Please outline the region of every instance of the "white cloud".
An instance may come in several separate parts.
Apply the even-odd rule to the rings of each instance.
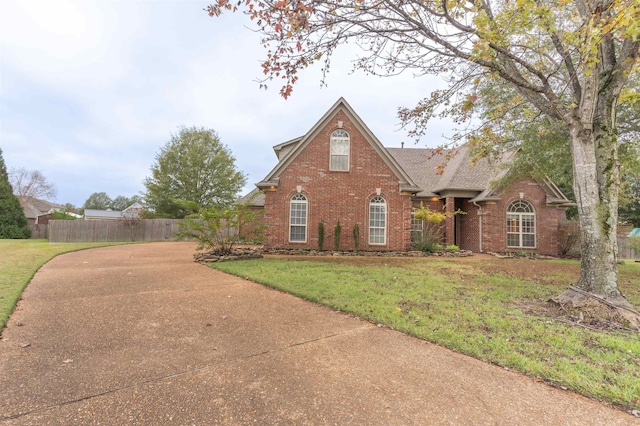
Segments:
[[[327,87],[320,89],[319,66],[303,71],[291,98],[285,101],[279,95],[279,81],[270,82],[268,91],[261,91],[255,81],[260,76],[265,50],[260,46],[259,35],[247,29],[248,19],[240,14],[211,18],[203,11],[208,1],[119,2],[90,0],[29,0],[0,2],[0,141],[7,164],[42,170],[58,187],[58,201],[82,204],[92,192],[106,191],[110,196],[135,194],[142,189],[142,181],[160,147],[166,143],[179,125],[208,127],[216,130],[235,155],[239,168],[249,174],[248,190],[273,167],[276,159],[270,146],[306,133],[340,96],[344,96],[385,145],[398,146],[400,141],[410,142],[403,131],[397,131],[397,106],[413,106],[421,97],[427,96],[437,80],[410,77],[376,78],[359,73],[349,74],[353,50],[340,50],[333,61]],[[432,135],[426,142],[433,146],[447,128],[434,124]]]

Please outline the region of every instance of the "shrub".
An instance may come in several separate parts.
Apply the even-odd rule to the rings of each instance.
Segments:
[[[340,247],[340,240],[341,226],[339,220],[338,221],[334,229],[334,251],[338,251]]]
[[[447,247],[446,245],[446,250],[456,252],[460,250],[458,246],[456,245],[448,245]]]
[[[442,226],[440,223],[428,222],[424,222],[423,228],[421,233],[416,233],[412,245],[414,249],[427,253],[432,253],[443,248],[440,242],[442,239]]]
[[[188,216],[178,224],[180,231],[175,234],[176,239],[185,238],[193,238],[199,242],[196,250],[209,250],[218,255],[230,255],[233,251],[233,246],[241,240],[239,232],[246,224],[253,222],[258,212],[249,209],[249,202],[242,204],[235,204],[230,207],[210,208],[201,209],[198,213]],[[263,227],[253,226],[252,232],[261,233]]]
[[[321,220],[318,225],[318,249],[319,251],[323,251],[324,239],[325,235],[324,222]]]
[[[563,256],[580,256],[581,232],[579,222],[575,221],[570,221],[559,226],[558,235],[558,242],[559,254]]]
[[[353,228],[353,233],[355,252],[359,251],[360,240],[360,236],[359,225],[356,223]]]

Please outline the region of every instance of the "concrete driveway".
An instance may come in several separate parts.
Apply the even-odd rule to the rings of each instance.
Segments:
[[[208,425],[213,424],[341,424],[398,425],[422,424],[523,425],[610,425],[639,424],[631,415],[575,394],[538,383],[526,377],[346,315],[193,263],[194,243],[152,243],[95,249],[62,255],[52,260],[35,275],[2,335],[0,346],[0,423],[9,425],[138,424]]]

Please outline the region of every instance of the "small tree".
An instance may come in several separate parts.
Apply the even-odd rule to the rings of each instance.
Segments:
[[[131,241],[136,241],[136,234],[144,220],[137,212],[124,212],[122,216],[119,220],[129,231]]]
[[[26,217],[18,199],[14,194],[9,180],[4,160],[2,155],[2,151],[0,148],[0,239],[17,239],[30,238],[31,234],[31,230]]]
[[[445,212],[433,210],[421,203],[420,208],[414,210],[414,216],[415,218],[423,221],[422,233],[421,233],[419,241],[415,241],[414,244],[417,249],[426,252],[433,252],[441,248],[442,227],[441,223],[449,217],[461,214],[465,214],[467,213],[459,209],[454,212]]]
[[[340,247],[340,240],[341,226],[339,220],[338,221],[334,229],[334,251],[338,251]]]
[[[176,239],[191,238],[197,240],[199,243],[196,249],[210,251],[217,255],[230,255],[233,251],[234,245],[240,241],[239,230],[248,224],[253,222],[258,212],[250,209],[247,202],[224,207],[210,208],[201,209],[199,213],[189,216],[177,224],[180,230],[176,235]],[[263,228],[252,226],[252,232],[260,232]]]
[[[360,234],[359,225],[356,223],[353,228],[353,233],[355,252],[359,251],[360,239]]]
[[[323,251],[324,239],[325,235],[324,222],[321,220],[318,225],[318,249],[319,251]]]

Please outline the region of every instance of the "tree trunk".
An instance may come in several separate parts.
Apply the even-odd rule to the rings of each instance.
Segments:
[[[575,308],[589,311],[594,317],[603,318],[635,328],[640,325],[640,315],[618,289],[618,273],[617,220],[619,177],[618,146],[615,128],[615,107],[611,105],[603,105],[597,110],[590,129],[578,122],[570,128],[574,174],[574,187],[582,233],[581,268],[580,277],[575,287],[571,287],[552,300],[564,306],[569,305]]]

